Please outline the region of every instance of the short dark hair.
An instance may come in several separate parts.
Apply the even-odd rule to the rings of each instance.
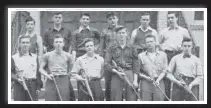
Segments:
[[[94,40],[90,38],[88,38],[84,40],[84,45],[89,42],[93,42],[94,44]]]
[[[176,18],[177,16],[177,19],[179,15],[179,11],[168,11],[167,15],[170,14],[174,14]]]
[[[112,16],[117,16],[115,12],[108,12],[106,15],[106,17],[107,19],[111,17]]]
[[[26,18],[25,23],[30,22],[28,21],[33,21],[35,25],[35,20],[30,16]]]
[[[80,16],[81,19],[82,17],[83,16],[88,16],[90,19],[90,14],[88,13],[82,13]]]
[[[144,12],[140,14],[140,18],[143,16],[147,15],[151,16],[150,13],[151,12]]]
[[[150,33],[151,34],[146,34],[145,39],[146,40],[148,38],[154,38],[155,42],[156,40],[156,36],[155,36]]]
[[[187,42],[193,42],[191,38],[183,38],[182,43]]]
[[[58,11],[54,12],[53,11],[53,16],[56,15],[61,15],[59,14],[63,15],[62,12]]]
[[[54,36],[54,40],[59,38],[63,38],[64,39],[61,34],[55,34]]]
[[[118,27],[114,30],[116,33],[123,29],[126,29],[127,31],[127,28],[123,26],[120,26]]]

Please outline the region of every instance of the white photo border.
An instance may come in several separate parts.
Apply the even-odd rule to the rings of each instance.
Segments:
[[[207,8],[8,8],[8,104],[207,104]],[[203,101],[161,101],[163,102],[159,101],[55,101],[23,101],[12,101],[11,98],[11,53],[11,15],[12,11],[204,11],[204,64],[204,94],[203,98],[204,97]]]

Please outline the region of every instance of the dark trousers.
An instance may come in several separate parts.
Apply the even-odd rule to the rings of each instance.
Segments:
[[[14,84],[14,92],[13,90],[14,101],[31,101],[31,100],[28,93],[20,83],[15,81]],[[36,86],[36,80],[27,80],[25,81],[27,88],[28,86],[28,89],[32,97],[33,101],[37,101],[38,100],[36,91],[37,87],[36,88],[37,84]]]
[[[168,98],[169,97],[170,99],[171,95],[170,97],[171,93],[171,81],[165,77],[163,79],[165,86],[165,92]],[[170,63],[171,59],[176,55],[180,53],[181,53],[181,51],[173,52],[169,51],[165,51],[166,55],[167,53],[168,63]],[[165,101],[169,101],[166,99],[165,97]]]
[[[110,101],[111,97],[111,79],[112,73],[108,71],[106,71],[105,74],[105,95],[106,101]]]
[[[125,88],[125,95],[126,101],[136,101],[137,99],[136,95],[132,88],[127,84],[126,84],[124,80],[122,79],[117,75],[113,74],[112,76],[111,83],[111,101],[122,101],[123,99],[123,88]],[[133,73],[131,70],[127,70],[129,71],[125,71],[125,73],[128,78],[131,84],[132,83],[133,83],[134,78]]]
[[[163,94],[158,87],[154,86],[152,82],[146,81],[148,80],[143,79],[141,82],[141,92],[142,100],[145,101],[164,101],[164,97],[165,98]],[[165,92],[165,86],[163,80],[161,80],[159,86],[162,90],[163,91]]]
[[[101,84],[101,80],[99,79],[95,80],[93,80],[89,81],[89,85],[93,95],[94,101],[103,101],[104,98],[102,89]],[[87,90],[85,85],[80,81],[77,81],[78,85],[78,100],[81,101],[92,101],[92,100]]]
[[[186,91],[181,87],[180,88],[177,84],[173,84],[172,97],[172,101],[185,101],[183,100],[188,101],[196,101],[196,99],[192,96],[194,95],[192,95]],[[193,93],[197,98],[198,100],[199,98],[199,86],[197,85],[198,86],[193,86],[191,90]],[[193,78],[189,79],[183,79],[188,86],[193,80]]]
[[[64,76],[65,75],[61,76],[55,76],[55,80],[58,88],[59,90],[60,91],[57,91],[54,81],[52,80],[47,79],[45,88],[46,88],[45,100],[48,101],[62,101],[59,99],[59,95],[58,92],[60,93],[62,100],[63,101],[68,101],[72,100],[71,98],[71,94],[74,94],[72,84],[71,84],[69,76]]]

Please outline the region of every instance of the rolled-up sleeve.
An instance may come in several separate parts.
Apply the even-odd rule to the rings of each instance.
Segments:
[[[77,41],[76,38],[77,34],[75,30],[72,35],[71,48],[72,51],[76,51],[77,42],[75,41]]]
[[[39,56],[42,56],[43,54],[43,42],[42,37],[38,35],[37,38],[38,48],[38,52]]]
[[[176,56],[174,56],[171,60],[167,68],[168,73],[173,73],[175,71],[176,65]]]

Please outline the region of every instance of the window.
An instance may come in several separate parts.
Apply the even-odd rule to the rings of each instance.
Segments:
[[[204,20],[204,12],[202,11],[195,11],[194,16],[194,20]]]

